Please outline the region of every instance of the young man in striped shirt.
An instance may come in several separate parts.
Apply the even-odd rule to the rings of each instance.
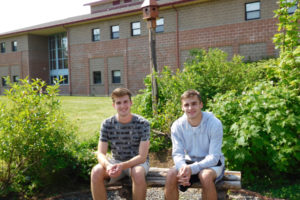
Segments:
[[[105,120],[102,124],[100,138],[98,146],[97,158],[99,163],[92,169],[91,176],[91,187],[92,195],[94,200],[107,199],[107,196],[105,186],[105,180],[112,184],[126,176],[130,176],[132,180],[132,189],[133,199],[146,199],[146,191],[147,187],[145,177],[149,169],[149,160],[148,153],[150,142],[149,143],[150,135],[150,126],[148,121],[142,117],[135,114],[131,113],[131,108],[132,104],[131,97],[131,92],[125,88],[117,88],[112,93],[113,106],[117,112],[117,114]],[[107,152],[109,144],[111,151],[111,158],[108,157]]]

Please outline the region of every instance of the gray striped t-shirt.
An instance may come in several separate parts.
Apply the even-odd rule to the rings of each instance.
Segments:
[[[133,114],[132,120],[130,123],[124,124],[117,122],[116,116],[106,119],[102,124],[100,134],[100,141],[104,142],[108,142],[112,153],[112,157],[117,160],[126,161],[138,155],[139,153],[139,145],[141,141],[148,141],[150,138],[150,125],[148,121],[139,115]]]

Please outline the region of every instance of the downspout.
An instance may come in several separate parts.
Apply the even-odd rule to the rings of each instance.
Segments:
[[[70,48],[69,31],[70,30],[66,29],[67,30],[67,34],[68,50],[68,62],[69,78],[69,95],[72,96],[72,81],[71,74],[72,76],[71,70],[72,72],[71,67],[71,63],[70,58],[71,58],[70,54],[71,56],[70,50],[71,50]]]
[[[172,6],[176,13],[176,64],[178,69],[180,69],[180,60],[179,45],[179,21],[178,12],[177,8],[173,5]]]

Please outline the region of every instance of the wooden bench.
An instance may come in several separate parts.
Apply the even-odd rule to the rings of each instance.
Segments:
[[[241,189],[241,172],[237,171],[225,171],[225,175],[224,175],[223,179],[216,184],[216,188],[218,193],[218,199],[226,199],[228,190],[233,189]],[[164,187],[165,185],[165,181],[168,170],[168,168],[161,168],[151,167],[148,173],[146,178],[148,187]],[[122,186],[119,192],[120,196],[127,199],[131,199],[131,181],[129,178],[125,178],[113,184],[111,184],[107,185],[108,189],[110,187]],[[201,184],[200,183],[196,183],[191,186],[191,188],[201,188]]]

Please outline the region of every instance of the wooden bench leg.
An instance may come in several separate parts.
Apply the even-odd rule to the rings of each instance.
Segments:
[[[223,189],[221,190],[217,190],[217,196],[218,200],[227,200],[228,198],[228,190],[227,189]]]
[[[130,186],[123,186],[119,191],[119,196],[122,198],[126,198],[127,200],[131,200],[132,198],[132,187]]]

